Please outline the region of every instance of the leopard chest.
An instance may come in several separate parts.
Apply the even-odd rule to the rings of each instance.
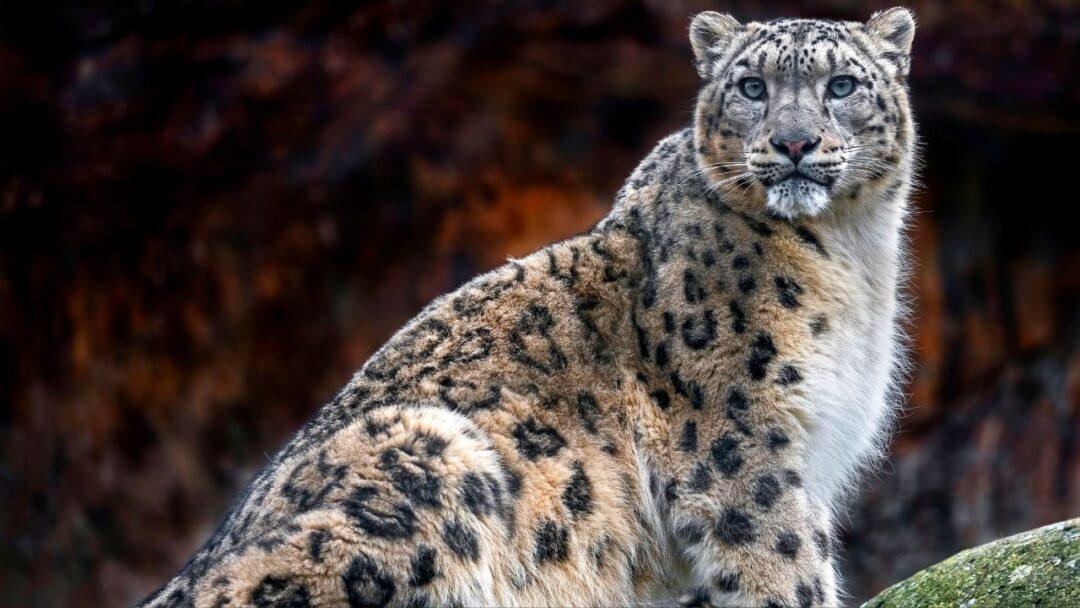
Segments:
[[[803,395],[809,436],[807,474],[812,497],[821,505],[831,505],[853,482],[860,468],[877,457],[896,405],[891,393],[891,382],[902,356],[898,323],[897,283],[899,271],[898,230],[868,230],[825,233],[823,239],[830,251],[831,261],[825,277],[832,295],[828,315],[823,317],[809,357]]]

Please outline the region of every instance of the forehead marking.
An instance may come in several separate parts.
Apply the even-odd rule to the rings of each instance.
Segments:
[[[865,59],[871,63],[880,73],[886,73],[882,66],[878,63],[877,58],[866,46],[860,38],[858,33],[854,32],[851,32],[849,39],[851,43],[859,52],[863,54]]]
[[[765,44],[765,41],[761,40],[760,31],[757,35],[745,41],[742,45],[729,61],[718,73],[718,79],[730,76],[730,72],[733,67],[750,67],[748,56]]]
[[[765,64],[772,54],[778,73],[790,73],[794,76],[798,73],[807,74],[817,66],[817,45],[826,43],[830,46],[825,57],[830,71],[835,71],[839,62],[836,51],[841,49],[843,41],[848,43],[853,51],[877,70],[872,69],[854,57],[846,58],[845,65],[857,67],[870,80],[876,80],[879,74],[889,73],[883,67],[862,38],[863,33],[848,24],[823,21],[782,19],[769,22],[752,34],[744,38],[727,63],[718,67],[716,80],[723,79],[733,67],[749,68],[752,57],[758,71],[764,71]],[[895,57],[885,58],[899,67],[900,55],[894,53]],[[808,36],[816,34],[812,42],[807,42]],[[721,57],[718,53],[714,62]],[[777,48],[767,48],[768,44]]]
[[[718,74],[722,78],[727,72],[731,66],[731,62],[734,61],[742,56],[750,44],[751,44],[761,38],[762,33],[760,31],[753,36],[749,37],[742,41],[741,45],[731,56],[731,58],[728,63],[721,66],[719,72],[713,72]]]

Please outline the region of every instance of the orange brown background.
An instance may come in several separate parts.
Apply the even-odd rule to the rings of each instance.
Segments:
[[[67,7],[46,2],[3,3],[0,27],[0,606],[96,606],[130,604],[173,573],[210,531],[240,487],[294,429],[337,390],[380,343],[430,299],[503,260],[587,228],[605,213],[620,182],[659,137],[689,122],[696,80],[685,35],[690,13],[712,7],[748,19],[792,15],[863,19],[886,4],[838,0],[817,2],[329,2],[184,1],[132,3],[100,0]],[[852,595],[860,599],[966,546],[1080,513],[1080,242],[1076,220],[1080,113],[1080,15],[1071,1],[919,1],[910,3],[920,19],[911,87],[926,153],[911,234],[914,368],[908,402],[889,460],[867,480],[846,524],[844,568]]]

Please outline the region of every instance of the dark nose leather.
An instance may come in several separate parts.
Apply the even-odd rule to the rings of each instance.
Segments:
[[[787,156],[796,164],[808,153],[817,147],[821,141],[821,137],[812,139],[808,138],[801,138],[794,140],[784,140],[770,139],[770,144],[779,152]]]

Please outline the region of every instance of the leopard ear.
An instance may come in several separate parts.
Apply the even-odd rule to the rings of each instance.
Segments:
[[[907,8],[895,7],[890,9],[874,13],[866,24],[867,31],[872,36],[894,46],[905,55],[910,55],[915,29],[915,21],[913,15]]]
[[[737,20],[728,14],[723,14],[713,11],[707,11],[696,14],[690,25],[690,38],[699,74],[705,78],[708,74],[711,61],[716,58],[743,28]]]

